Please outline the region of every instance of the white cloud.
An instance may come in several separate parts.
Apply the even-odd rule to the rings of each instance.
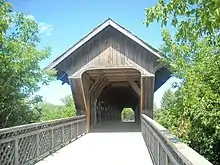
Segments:
[[[26,15],[25,17],[29,19],[31,19],[36,20],[34,16],[32,15]]]
[[[38,22],[39,28],[39,33],[42,34],[46,34],[47,36],[51,35],[53,30],[53,26],[45,23],[44,22],[40,22],[39,24]]]
[[[30,14],[26,15],[26,18],[32,19],[36,21],[38,23],[39,31],[40,34],[43,34],[48,36],[52,34],[53,28],[54,30],[53,26],[44,22],[38,22],[34,16],[32,15],[28,15]]]

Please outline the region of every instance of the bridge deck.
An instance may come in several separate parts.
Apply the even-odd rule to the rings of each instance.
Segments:
[[[35,165],[58,165],[62,164],[69,165],[75,164],[88,165],[88,164],[103,165],[103,164],[108,165],[153,165],[150,156],[143,139],[140,130],[140,125],[132,123],[122,123],[116,122],[112,123],[106,122],[99,125],[86,135],[73,142],[60,150],[44,159]]]

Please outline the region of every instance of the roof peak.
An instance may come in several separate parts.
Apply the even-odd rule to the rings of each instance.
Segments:
[[[109,16],[105,21],[100,24],[95,28],[88,34],[85,36],[75,44],[66,51],[52,62],[52,63],[47,66],[46,69],[52,69],[62,61],[73,52],[88,41],[108,26],[110,26],[114,28],[132,40],[146,49],[152,53],[159,58],[163,58],[162,57],[158,52],[158,50],[157,50],[142,40],[120,25],[112,19]]]

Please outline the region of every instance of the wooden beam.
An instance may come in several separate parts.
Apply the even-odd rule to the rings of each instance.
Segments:
[[[140,78],[132,78],[134,77],[128,78],[119,77],[117,78],[109,78],[108,76],[108,80],[112,82],[126,82],[130,80],[137,81],[139,81]]]
[[[140,75],[140,73],[135,69],[119,68],[121,69],[114,68],[116,69],[107,69],[103,68],[101,69],[89,70],[85,72],[90,75],[91,74],[96,74],[101,72],[106,73],[135,73]]]
[[[128,81],[134,91],[140,96],[141,95],[141,91],[139,87],[137,85],[133,80],[130,80]]]
[[[92,87],[91,87],[89,91],[89,95],[93,95],[92,94],[94,91],[102,81],[104,78],[105,78],[103,73],[101,73],[94,83]]]
[[[90,126],[90,105],[87,104],[87,102],[85,94],[85,90],[83,84],[82,79],[81,77],[80,82],[82,90],[82,92],[84,103],[86,110],[86,126],[87,132],[89,132]]]
[[[104,76],[135,76],[139,77],[141,76],[137,73],[125,72],[111,73],[106,73],[102,72],[106,75]],[[100,73],[92,73],[88,75],[92,76],[90,77],[99,77]]]
[[[90,81],[90,82],[94,83],[94,80],[86,73],[84,73],[86,80]]]
[[[112,83],[112,85],[110,86],[115,87],[129,87],[130,86],[128,82],[126,81],[124,82],[118,82]]]
[[[141,91],[140,95],[141,93],[140,98],[140,116],[143,112],[143,97],[144,93],[143,86],[144,88],[143,83],[143,78],[141,75],[140,81],[140,85]]]
[[[109,79],[107,79],[103,80],[103,81],[100,85],[96,92],[94,94],[94,98],[97,98],[100,94],[104,88],[106,86],[110,84],[111,83],[107,80]]]

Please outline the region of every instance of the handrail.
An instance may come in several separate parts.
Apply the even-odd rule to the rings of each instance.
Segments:
[[[18,126],[8,128],[0,129],[0,164],[3,165],[10,165],[8,164],[21,165],[32,164],[48,155],[53,152],[57,151],[61,147],[78,138],[86,133],[86,126],[85,121],[86,123],[85,115],[81,115],[83,116],[79,116],[54,120]]]
[[[143,137],[150,153],[152,160],[155,165],[212,165],[210,162],[191,148],[185,144],[180,141],[177,137],[169,133],[170,132],[158,123],[150,118],[144,114],[142,114],[142,118],[141,127]]]

